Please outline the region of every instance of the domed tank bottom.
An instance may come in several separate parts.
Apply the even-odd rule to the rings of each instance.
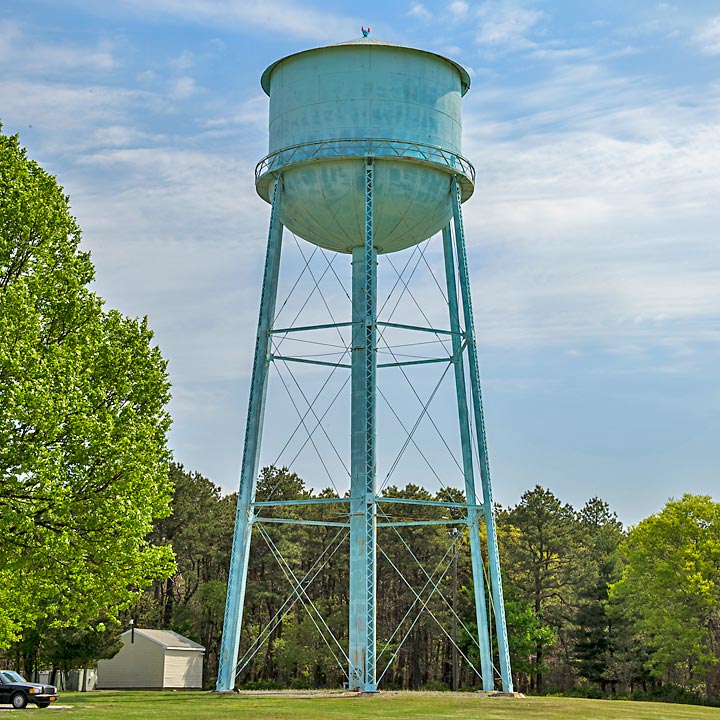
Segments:
[[[269,203],[277,173],[283,172],[284,186],[281,220],[288,229],[312,243],[337,252],[351,252],[353,248],[364,244],[365,221],[365,170],[367,157],[372,157],[374,166],[374,241],[378,252],[385,253],[401,250],[423,241],[438,232],[449,220],[449,188],[452,175],[458,178],[463,202],[473,194],[475,170],[465,158],[443,148],[417,143],[385,139],[344,139],[315,142],[287,148],[271,154],[258,163],[256,170],[256,188],[259,195]]]
[[[365,162],[361,160],[338,160],[288,168],[283,173],[283,195],[281,209],[281,220],[284,226],[297,235],[312,243],[333,251],[351,253],[353,248],[363,246],[365,239]],[[395,252],[412,246],[439,232],[450,220],[450,175],[444,171],[425,166],[386,160],[374,160],[374,245],[379,253]]]

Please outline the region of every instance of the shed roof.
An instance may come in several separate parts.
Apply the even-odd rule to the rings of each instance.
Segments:
[[[201,652],[205,652],[205,647],[173,631],[165,630],[145,629],[135,628],[135,634],[143,637],[155,643],[160,645],[167,650],[185,650]],[[120,635],[125,637],[131,634],[132,630],[127,630]]]

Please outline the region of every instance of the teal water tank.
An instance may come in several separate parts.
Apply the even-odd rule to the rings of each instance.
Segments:
[[[348,253],[365,242],[365,158],[374,158],[374,234],[377,251],[384,254],[413,246],[438,232],[450,219],[449,189],[452,175],[458,176],[463,202],[474,192],[474,168],[461,154],[461,99],[471,84],[467,72],[458,64],[440,55],[364,37],[350,42],[308,50],[281,59],[266,69],[260,83],[270,98],[269,153],[256,167],[256,190],[268,203],[276,176],[283,173],[282,223],[291,231],[310,242],[331,250]]]

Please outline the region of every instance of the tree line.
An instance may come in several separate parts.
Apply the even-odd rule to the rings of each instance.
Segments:
[[[524,493],[516,506],[496,508],[513,676],[516,689],[532,693],[559,692],[594,696],[629,695],[717,701],[719,692],[720,506],[707,497],[686,495],[627,531],[604,501],[594,497],[577,510],[540,485]],[[244,659],[237,683],[245,687],[342,687],[346,664],[322,622],[343,647],[347,640],[348,590],[348,544],[333,525],[264,524],[254,529],[240,656]],[[461,690],[480,688],[474,602],[467,527],[455,536],[443,525],[378,530],[378,675],[394,657],[380,684],[384,689],[450,689],[453,685],[452,607],[447,599],[455,597],[458,653],[455,679]],[[132,616],[137,626],[172,629],[205,645],[205,683],[212,688],[217,671],[236,500],[203,476],[172,463],[169,473],[174,485],[173,515],[156,520],[151,544],[172,547],[178,564],[174,575],[155,582],[122,617],[126,628]],[[335,496],[330,490],[315,492],[287,468],[264,468],[258,482],[257,499],[296,500]],[[460,491],[442,491],[433,496],[418,486],[387,489],[386,498],[460,500]],[[331,522],[338,519],[338,506],[324,503],[302,510],[303,518]],[[445,508],[402,505],[405,519],[441,519]],[[286,603],[292,587],[289,577],[314,576],[303,600]],[[414,596],[408,585],[419,591],[434,571],[439,592],[425,595],[408,615]],[[253,657],[249,646],[269,625]],[[332,552],[331,562],[318,568],[318,559]]]
[[[527,693],[566,693],[593,697],[616,696],[717,703],[720,699],[720,505],[708,497],[687,495],[627,530],[606,502],[594,497],[577,510],[547,489],[537,486],[525,492],[515,506],[496,508],[514,688]],[[334,503],[293,509],[296,516],[321,522],[316,526],[264,523],[254,526],[240,653],[240,688],[335,688],[345,681],[348,608],[348,542],[333,524],[342,512]],[[237,495],[224,495],[208,478],[172,463],[168,472],[174,488],[171,515],[156,520],[148,540],[152,546],[172,548],[177,570],[167,578],[156,580],[119,617],[118,626],[101,617],[84,628],[36,628],[4,653],[18,662],[60,668],[83,666],[118,650],[117,636],[133,619],[136,626],[174,630],[206,646],[204,674],[206,687],[215,687]],[[451,534],[446,525],[379,528],[377,633],[381,689],[480,689],[477,631],[467,527]],[[287,468],[266,467],[258,478],[257,499],[294,500],[335,497],[334,490],[314,491]],[[460,490],[444,490],[433,495],[416,485],[387,488],[384,498],[461,501]],[[403,504],[401,513],[406,520],[447,518],[445,508]],[[301,595],[292,597],[292,578],[313,577]],[[459,650],[453,653],[453,626]]]

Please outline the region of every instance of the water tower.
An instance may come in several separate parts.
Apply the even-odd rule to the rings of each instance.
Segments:
[[[376,509],[383,499],[376,491],[376,426],[377,331],[384,325],[377,317],[377,265],[382,255],[406,249],[442,232],[449,324],[445,329],[393,324],[408,331],[443,333],[452,339],[452,355],[444,359],[454,367],[465,501],[458,506],[469,532],[483,687],[492,691],[494,679],[479,524],[485,522],[491,603],[493,607],[502,690],[512,692],[512,685],[486,441],[461,205],[474,191],[474,168],[461,154],[461,100],[471,84],[466,70],[441,55],[375,40],[365,33],[359,40],[295,53],[272,64],[262,75],[261,85],[270,98],[269,153],[256,167],[256,192],[272,206],[244,446],[217,690],[225,692],[234,688],[252,528],[257,519],[255,493],[273,335],[283,227],[321,248],[352,256],[352,306],[350,380],[350,490],[344,506],[350,546],[348,686],[367,693],[376,691]],[[476,474],[480,474],[481,494],[476,491]],[[480,458],[473,464],[473,442]]]

